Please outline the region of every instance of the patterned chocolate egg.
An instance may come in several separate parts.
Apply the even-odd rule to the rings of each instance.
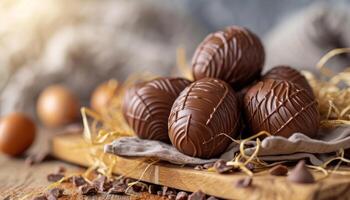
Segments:
[[[300,87],[300,86],[289,81],[267,79],[257,83],[248,90],[244,98],[244,108],[245,120],[250,129],[252,135],[262,131],[266,131],[274,135],[282,136],[287,138],[294,133],[299,132],[311,137],[316,136],[319,126],[320,117],[317,103],[304,88]]]
[[[265,54],[263,46],[259,38],[253,33],[248,30],[248,29],[236,26],[226,27],[225,31],[219,31],[208,35],[198,47],[192,59],[192,65],[193,75],[196,80],[206,77],[211,77],[223,80],[230,84],[235,89],[243,88],[243,87],[259,77],[263,67],[265,59]]]
[[[277,66],[268,71],[262,78],[263,79],[269,79],[286,80],[291,82],[297,84],[305,89],[309,92],[312,97],[314,97],[313,91],[307,80],[298,70],[293,68],[289,66],[281,65],[282,66]]]
[[[228,137],[233,137],[238,133],[239,117],[236,95],[229,85],[223,81],[211,78],[205,78],[191,84],[183,91],[181,93],[174,103],[170,113],[168,125],[169,129],[169,136],[172,143],[179,151],[190,156],[205,158],[210,158],[218,156],[223,153],[232,141]]]
[[[160,140],[158,141],[169,142],[168,131],[167,126],[169,114],[174,101],[185,87],[190,84],[190,81],[182,78],[159,78],[151,81],[138,84],[128,90],[124,97],[123,106],[123,111],[124,117],[137,136],[143,139]]]

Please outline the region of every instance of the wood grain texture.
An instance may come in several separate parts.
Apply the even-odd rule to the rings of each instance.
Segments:
[[[36,165],[29,167],[25,165],[23,159],[11,159],[4,156],[0,156],[0,200],[2,200],[8,197],[12,200],[18,200],[22,199],[24,200],[31,199],[35,196],[41,194],[45,192],[47,186],[51,184],[46,179],[47,174],[55,171],[58,166],[64,166],[68,171],[75,172],[83,171],[86,169],[69,164],[59,161],[54,160],[45,162],[41,164]],[[131,199],[127,196],[117,195],[100,195],[93,197],[85,197],[79,194],[76,189],[69,184],[66,184],[59,186],[65,189],[65,193],[70,195],[59,199],[66,200],[64,199],[77,200],[113,200],[111,199],[120,200],[124,200]]]
[[[265,171],[256,174],[253,181],[253,187],[249,188],[235,188],[235,182],[241,178],[245,177],[243,173],[238,173],[227,175],[221,175],[216,173],[201,171],[197,171],[189,168],[176,166],[171,164],[162,163],[152,165],[145,171],[146,167],[150,164],[143,161],[145,159],[136,159],[117,157],[117,162],[112,171],[118,174],[126,174],[130,177],[135,178],[140,178],[144,181],[176,188],[188,191],[195,191],[200,189],[207,194],[229,199],[284,199],[297,199],[301,200],[306,199],[347,199],[350,194],[350,176],[333,175],[314,184],[310,184],[306,185],[287,182],[285,177],[274,177],[270,175]],[[81,136],[73,135],[67,135],[54,138],[53,143],[53,154],[57,157],[64,160],[81,165],[86,166],[90,166],[89,157],[89,152]],[[317,172],[313,172],[314,176],[318,179],[323,175]],[[103,153],[101,148],[99,153]],[[141,176],[145,170],[144,176]]]

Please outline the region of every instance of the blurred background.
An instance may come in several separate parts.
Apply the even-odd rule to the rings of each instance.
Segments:
[[[83,105],[87,105],[92,92],[97,85],[111,78],[123,80],[132,73],[141,73],[148,72],[160,75],[176,75],[176,53],[179,48],[185,48],[188,64],[196,47],[208,33],[222,29],[229,25],[240,25],[246,27],[260,36],[264,43],[267,55],[265,70],[279,64],[286,64],[297,68],[310,70],[316,72],[315,65],[322,55],[333,48],[350,47],[350,0],[330,1],[302,0],[297,1],[281,0],[268,0],[264,1],[254,0],[237,1],[225,0],[179,0],[175,1],[165,0],[146,0],[140,1],[116,0],[0,0],[0,115],[15,111],[22,111],[35,117],[35,106],[39,93],[49,85],[59,83],[69,87],[81,100]],[[334,70],[340,71],[350,64],[350,57],[344,56],[333,60],[330,64]]]

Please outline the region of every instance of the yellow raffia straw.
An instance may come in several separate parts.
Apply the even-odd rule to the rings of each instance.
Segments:
[[[190,80],[193,80],[193,76],[191,71],[189,65],[187,64],[186,53],[185,49],[181,47],[178,47],[176,52],[177,67],[180,72],[182,75],[184,77]]]
[[[330,51],[320,59],[316,66],[320,71],[324,73],[325,76],[329,76],[330,77],[334,75],[334,73],[328,68],[325,65],[329,60],[337,55],[343,54],[346,53],[350,53],[350,48],[338,48]]]
[[[326,63],[335,56],[346,53],[350,53],[350,48],[343,48],[339,49],[335,49],[329,52],[324,56],[320,60],[316,66],[320,70],[327,80],[318,80],[311,72],[303,71],[303,73],[309,82],[312,88],[319,103],[319,108],[322,120],[321,122],[321,126],[326,127],[333,127],[350,124],[350,68],[346,69],[342,72],[336,74],[326,67]],[[347,85],[338,86],[339,83],[344,83]]]
[[[137,180],[137,181],[130,183],[129,183],[127,188],[125,192],[127,195],[128,193],[128,192],[132,186],[139,183],[144,184],[140,182],[143,177],[147,171],[150,167],[160,161],[159,160],[158,158],[157,160],[155,160],[148,164],[144,170],[141,174],[141,175]]]

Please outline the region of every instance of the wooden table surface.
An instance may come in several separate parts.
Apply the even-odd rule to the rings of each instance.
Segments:
[[[63,166],[69,171],[83,171],[86,169],[66,163],[57,160],[53,160],[45,161],[42,163],[31,166],[26,165],[23,159],[17,159],[9,158],[5,156],[1,155],[0,158],[0,200],[10,197],[10,199],[30,199],[35,196],[45,191],[46,187],[50,185],[50,182],[47,181],[47,174],[51,173],[56,171],[59,166]],[[96,197],[84,197],[75,193],[74,195],[63,199],[105,199],[103,200],[112,199],[116,199],[120,200],[125,199],[131,199],[127,196],[109,195],[100,195]],[[77,191],[72,189],[69,193],[73,193]]]
[[[0,200],[7,199],[14,199],[18,200],[25,199],[31,199],[35,196],[44,192],[45,190],[51,183],[47,181],[47,175],[50,173],[54,173],[60,165],[66,168],[68,172],[82,172],[86,169],[81,167],[53,159],[47,160],[41,163],[30,166],[26,164],[24,158],[11,158],[0,154]],[[46,133],[49,131],[41,130],[38,135],[35,143],[29,151],[31,153],[44,153],[50,150],[50,138],[54,135]],[[105,200],[114,199],[122,200],[131,198],[129,196],[115,195],[100,195],[93,197],[86,197],[78,194],[76,189],[72,188],[65,188],[67,193],[72,195],[59,199],[86,199],[90,200],[95,199],[101,199]],[[136,199],[162,199],[156,195],[142,194],[143,195]]]

